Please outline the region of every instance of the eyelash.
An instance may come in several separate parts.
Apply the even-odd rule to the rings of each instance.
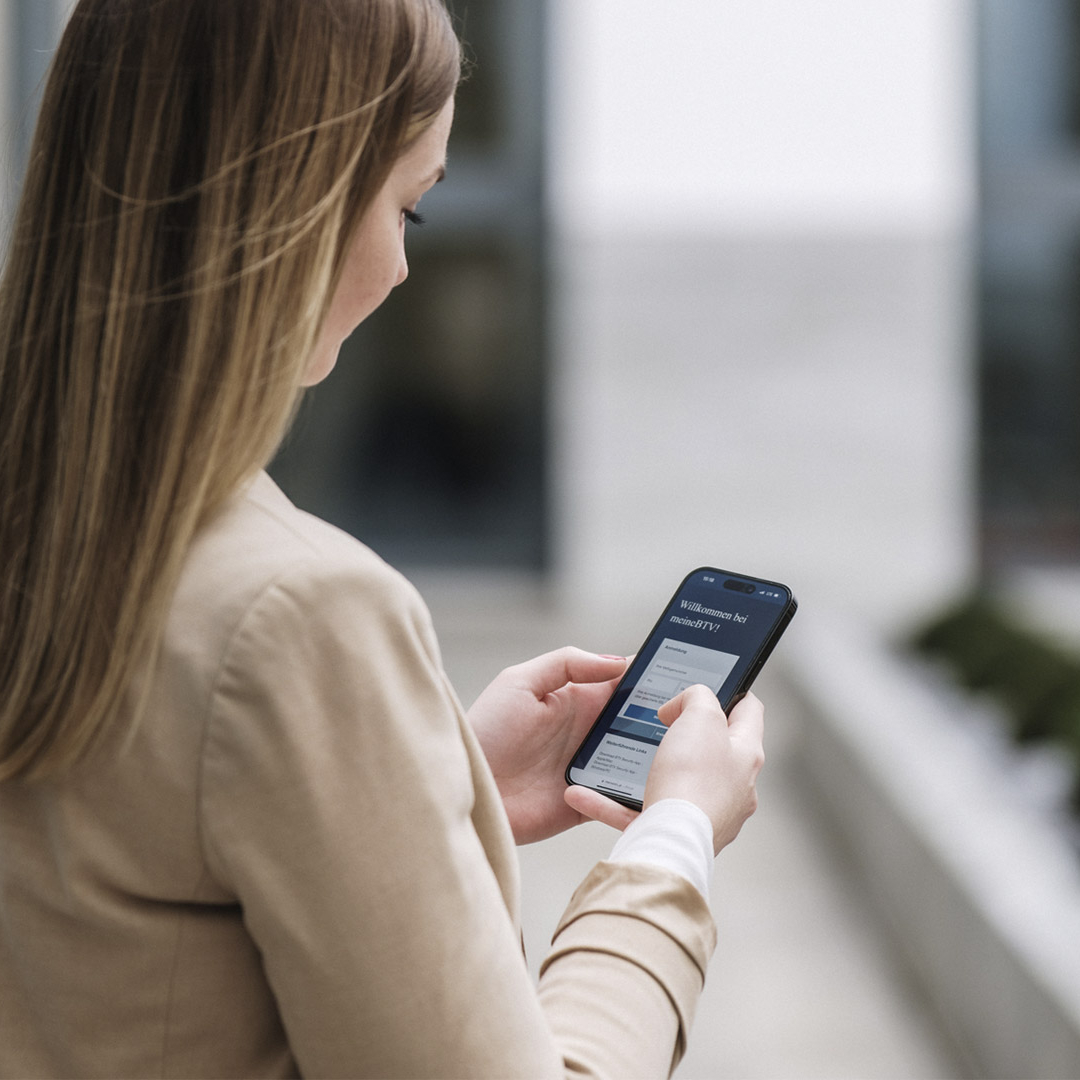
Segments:
[[[405,219],[410,223],[417,226],[421,226],[425,224],[425,218],[415,211],[405,209],[403,212]]]

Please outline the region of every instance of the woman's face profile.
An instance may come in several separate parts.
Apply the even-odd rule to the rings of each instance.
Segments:
[[[350,243],[341,277],[304,380],[304,385],[315,385],[333,370],[341,344],[362,321],[379,307],[393,288],[404,281],[408,272],[404,240],[406,221],[414,215],[421,196],[444,176],[446,150],[453,117],[454,104],[451,98],[430,126],[398,160],[361,221]]]

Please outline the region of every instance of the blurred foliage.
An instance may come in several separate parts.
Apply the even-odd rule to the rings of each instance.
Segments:
[[[1014,737],[1022,744],[1050,740],[1068,751],[1074,763],[1076,779],[1073,789],[1073,807],[1080,811],[1080,656],[1018,622],[985,594],[973,594],[951,608],[915,634],[912,643],[919,652],[944,662],[967,690],[990,693],[1000,701],[1010,721]]]

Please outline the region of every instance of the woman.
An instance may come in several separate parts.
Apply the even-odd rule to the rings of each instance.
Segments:
[[[446,1076],[665,1075],[679,1058],[714,936],[706,900],[708,864],[752,812],[761,753],[761,705],[748,696],[726,724],[710,693],[695,687],[664,709],[672,728],[658,752],[640,819],[595,793],[563,785],[562,769],[625,663],[567,648],[502,673],[465,717],[442,671],[429,618],[413,589],[358,542],[294,508],[262,470],[285,431],[301,390],[331,372],[342,340],[407,274],[402,232],[424,192],[442,176],[461,57],[439,0],[79,0],[52,67],[0,295],[0,1067],[3,1075],[259,1075]],[[540,839],[591,817],[628,830],[572,898],[536,989],[521,958],[514,843]]]

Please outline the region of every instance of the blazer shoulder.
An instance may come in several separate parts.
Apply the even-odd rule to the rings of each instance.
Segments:
[[[341,591],[363,604],[369,617],[428,625],[427,609],[413,586],[367,546],[339,528],[295,507],[264,472],[246,489],[229,501],[196,538],[179,582],[166,632],[166,651],[214,663],[252,606],[274,589],[286,589],[293,597],[307,599],[314,611]]]
[[[334,525],[296,507],[266,473],[261,473],[247,489],[237,495],[198,537],[191,554],[190,576],[208,580],[225,589],[247,582],[258,590],[282,575],[308,568],[329,578],[342,573],[365,579],[378,591],[413,593],[413,587],[380,557],[358,539]]]

